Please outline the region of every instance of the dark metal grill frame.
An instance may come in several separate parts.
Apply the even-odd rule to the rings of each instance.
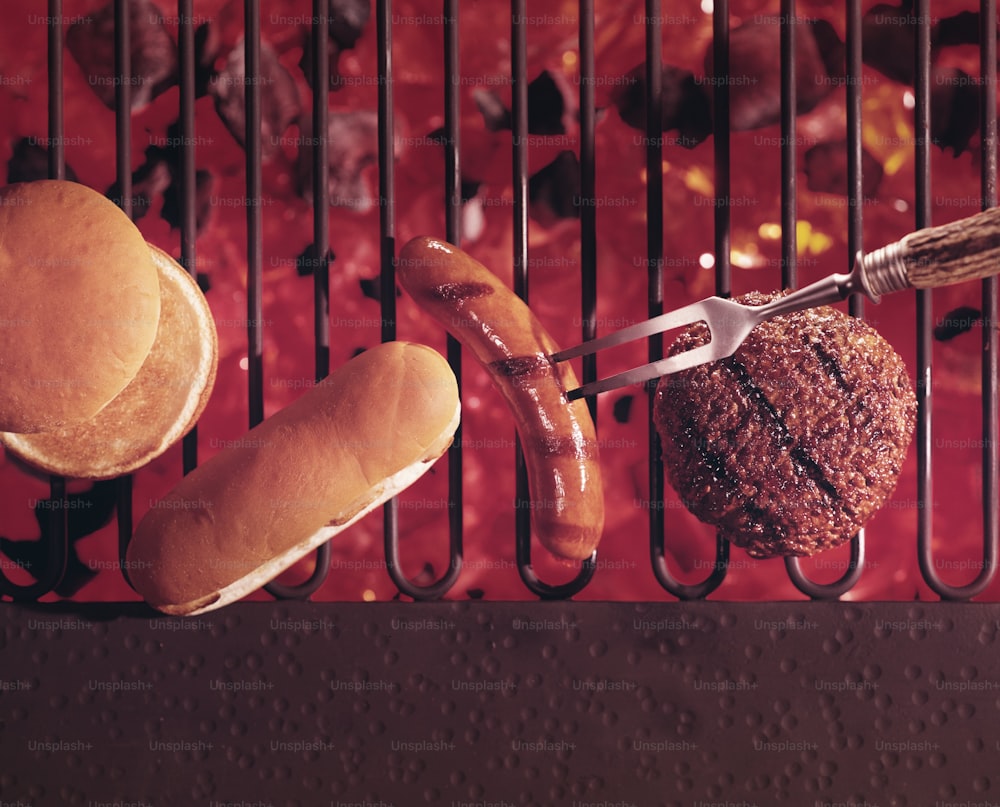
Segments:
[[[991,583],[997,569],[1000,498],[998,395],[997,279],[982,280],[983,564],[977,579],[964,586],[950,586],[936,574],[931,549],[933,491],[932,292],[916,291],[918,516],[917,547],[923,579],[944,600],[969,600]],[[329,373],[329,220],[327,118],[328,49],[325,0],[312,0],[313,28],[313,148],[315,380]],[[581,243],[581,340],[597,336],[596,204],[595,150],[594,0],[579,0]],[[390,0],[376,0],[382,341],[396,338],[395,286],[396,221],[393,149],[392,21]],[[661,1],[646,0],[646,175],[648,315],[663,313],[663,190],[661,112]],[[731,295],[729,178],[729,0],[715,0],[713,9],[715,220],[715,294]],[[513,96],[514,290],[529,301],[527,61],[526,0],[511,0],[511,40]],[[794,0],[781,0],[781,102],[782,286],[797,285],[795,64],[796,12]],[[418,600],[440,599],[457,581],[462,566],[463,450],[461,425],[447,457],[449,479],[448,536],[450,561],[447,572],[432,585],[419,585],[403,576],[399,553],[400,520],[395,499],[384,507],[385,558],[389,575],[402,593]],[[181,263],[195,274],[194,49],[193,0],[178,0],[182,152]],[[459,95],[459,0],[443,0],[444,36],[445,185],[446,239],[461,246]],[[862,250],[861,103],[861,0],[845,0],[847,39],[848,240],[851,259]],[[980,0],[980,59],[981,207],[997,206],[996,1]],[[931,225],[930,164],[930,0],[916,0],[915,158],[917,163],[915,229]],[[262,213],[260,205],[247,204],[249,428],[263,420]],[[122,209],[131,216],[132,192],[129,36],[126,0],[115,0],[116,142],[116,171]],[[575,580],[556,585],[543,582],[532,569],[527,479],[519,443],[514,457],[517,472],[516,557],[523,583],[541,599],[567,599],[587,585],[596,570],[596,555],[583,563]],[[62,69],[64,33],[61,0],[48,0],[49,172],[52,178],[65,178]],[[663,551],[670,534],[662,507],[649,507],[650,561],[661,586],[679,599],[704,599],[725,580],[729,543],[718,537],[713,571],[698,584],[680,583],[669,570]],[[15,600],[36,600],[56,587],[65,572],[68,554],[67,509],[56,508],[52,528],[42,537],[50,562],[32,585],[16,585],[0,573],[0,594]],[[798,589],[813,599],[836,599],[854,587],[865,565],[864,531],[853,538],[848,568],[838,581],[824,585],[808,579],[796,559],[786,559],[787,574]],[[261,198],[261,102],[259,81],[249,80],[246,87],[246,195],[251,199]],[[260,76],[260,0],[244,0],[247,76]],[[325,580],[330,564],[329,546],[322,547],[312,579],[299,586],[268,585],[267,590],[278,598],[307,598]],[[120,478],[117,510],[120,554],[123,559],[132,531],[132,479]],[[651,502],[663,502],[664,480],[657,437],[650,428],[648,476]],[[197,428],[183,439],[183,472],[197,466]],[[448,336],[447,357],[461,385],[461,348]],[[66,480],[51,478],[51,497],[66,502]],[[648,340],[649,360],[663,357],[662,335]],[[583,363],[583,382],[596,379],[596,355]],[[849,302],[852,315],[864,316],[863,300],[857,295]],[[589,400],[591,412],[599,426],[597,401]],[[646,386],[650,416],[654,383]]]

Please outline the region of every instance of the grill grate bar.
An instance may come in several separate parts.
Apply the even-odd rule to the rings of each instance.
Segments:
[[[859,0],[849,0],[847,7],[847,30],[845,76],[847,94],[848,231],[848,272],[854,257],[861,248],[863,199],[861,85],[862,70],[861,49],[861,14]],[[785,31],[795,26],[794,0],[783,0],[781,65],[783,77],[788,72],[788,96],[784,94],[785,80],[782,85],[782,128],[783,169],[792,172],[786,180],[788,196],[783,198],[782,244],[786,247],[783,258],[783,273],[789,270],[785,263],[790,261],[792,270],[787,275],[793,282],[797,274],[795,263],[797,252],[796,236],[795,119],[795,48],[793,34],[786,48]],[[813,599],[834,599],[840,597],[855,585],[863,573],[865,553],[865,532],[862,528],[850,541],[850,553],[847,565],[840,578],[829,583],[817,583],[807,577],[798,558],[790,557],[785,559],[786,572],[796,588]],[[853,294],[850,301],[850,314],[863,318],[863,294]],[[784,131],[786,117],[790,118],[788,134]],[[786,231],[791,244],[785,244]]]
[[[983,494],[984,574],[988,583],[995,576],[1000,548],[1000,524],[997,517],[1000,506],[1000,458],[997,447],[1000,440],[1000,413],[996,407],[1000,395],[1000,335],[997,330],[998,316],[998,292],[1000,286],[995,276],[981,281],[982,295],[983,340],[982,344],[983,466]],[[997,48],[996,43],[997,17],[996,0],[982,0],[980,8],[980,26],[981,120],[981,178],[982,206],[984,210],[998,205],[997,179]]]
[[[187,269],[192,278],[197,281],[196,238],[197,234],[196,211],[195,110],[195,56],[193,14],[193,0],[178,0],[178,51],[180,78],[180,130],[182,141],[180,171],[180,239],[181,245],[180,264]],[[196,423],[183,439],[182,446],[183,474],[187,474],[198,465],[198,427]]]
[[[56,476],[49,476],[50,498],[60,501],[61,507],[47,511],[47,521],[39,539],[45,544],[48,562],[32,584],[17,584],[8,579],[5,572],[0,567],[0,594],[18,600],[34,600],[56,587],[62,580],[68,564],[69,543],[68,534],[68,509],[66,505],[66,479]],[[47,54],[48,72],[48,125],[49,145],[48,162],[49,178],[65,179],[63,100],[62,45],[63,40],[61,0],[48,0]]]
[[[954,585],[940,579],[933,556],[933,479],[931,382],[932,376],[931,351],[932,313],[931,292],[918,293],[918,489],[919,505],[917,544],[921,574],[932,589],[945,600],[967,600],[982,592],[992,581],[996,572],[998,549],[996,510],[998,502],[997,479],[997,335],[993,326],[997,316],[997,278],[989,278],[981,282],[983,300],[982,397],[983,560],[979,574],[968,584]],[[983,0],[980,7],[980,122],[982,158],[981,181],[982,209],[996,206],[996,158],[997,140],[996,117],[996,11],[995,0]],[[929,112],[929,71],[930,35],[926,30],[918,37],[917,114],[918,171],[917,176],[918,214],[916,227],[930,225]],[[928,12],[928,0],[919,0],[918,12],[924,20]]]
[[[330,50],[325,15],[327,3],[323,0],[313,0],[312,12],[314,22],[311,29],[313,60],[311,77],[313,90],[312,119],[312,144],[313,244],[310,256],[313,275],[314,343],[314,378],[317,383],[329,374],[329,223],[328,95]],[[304,599],[313,593],[325,582],[330,569],[331,551],[329,542],[324,542],[314,553],[315,565],[308,579],[296,585],[288,585],[272,581],[263,588],[273,596],[285,599]]]
[[[714,217],[715,273],[716,296],[729,297],[731,292],[730,247],[731,224],[729,198],[731,185],[730,180],[729,39],[729,0],[715,0],[713,7],[713,72],[711,79],[713,102],[713,130],[715,183],[713,205]],[[730,543],[720,534],[716,534],[715,558],[710,574],[700,583],[686,584],[676,579],[669,570],[664,555],[664,532],[662,527],[650,536],[653,571],[658,582],[671,594],[685,600],[705,598],[721,584],[727,573]],[[652,464],[660,464],[659,453],[650,452],[650,478],[660,486],[652,511],[663,511],[662,472],[652,470]],[[647,125],[650,136],[662,143],[662,123],[659,115],[653,115],[651,103],[647,108]],[[657,173],[661,187],[663,170],[659,152],[655,164],[647,163],[649,176]],[[659,215],[654,219],[651,210],[648,216],[648,226],[662,229],[662,200]],[[658,57],[654,63],[647,63],[647,75],[661,71]],[[652,411],[656,382],[650,382],[650,416]],[[653,153],[649,149],[646,160],[651,160]],[[654,36],[660,37],[658,24]],[[658,519],[660,526],[664,523],[661,514]],[[651,439],[651,443],[659,448],[659,444]],[[659,20],[658,12],[652,19]],[[658,348],[662,355],[662,342]],[[651,298],[650,309],[655,304]]]
[[[458,88],[461,74],[459,0],[443,0],[444,15],[445,61],[444,113],[445,121],[445,206],[446,240],[459,247],[462,243],[462,209],[460,140],[461,100]],[[463,483],[463,424],[460,420],[448,453],[449,496],[448,505],[450,572],[456,581],[461,570],[463,559],[463,520],[464,506]],[[462,351],[460,342],[449,333],[446,337],[446,355],[461,392],[462,386]]]
[[[793,289],[798,286],[797,257],[797,205],[796,90],[796,39],[795,0],[781,0],[780,25],[781,163],[781,247],[782,251],[781,270],[781,288]]]
[[[114,62],[117,81],[115,88],[116,178],[119,198],[114,200],[130,219],[134,219],[131,159],[131,103],[132,93],[131,80],[132,74],[131,57],[130,22],[127,0],[114,0]],[[116,483],[118,545],[120,558],[124,560],[127,547],[132,537],[133,521],[133,477],[128,474],[117,478]],[[124,577],[128,582],[127,566],[123,562],[120,567]]]
[[[579,0],[579,55],[580,81],[579,97],[580,115],[580,169],[581,205],[580,209],[581,341],[589,341],[597,336],[596,309],[597,305],[596,224],[595,128],[596,124],[594,75],[595,69],[594,16],[594,0]],[[582,357],[582,382],[586,384],[597,380],[597,353]],[[595,427],[599,426],[598,417],[598,402],[596,396],[592,396],[586,401]]]
[[[528,148],[529,123],[528,116],[527,31],[526,0],[511,0],[511,73],[513,90],[511,113],[512,127],[513,233],[513,291],[527,303],[529,299],[528,221],[528,183],[529,171]],[[533,568],[531,558],[531,510],[526,467],[520,437],[515,434],[515,526],[516,562],[521,579],[529,590],[543,599],[566,599],[584,588],[594,574],[596,552],[582,564],[576,577],[563,584],[549,584],[541,580]],[[593,82],[593,76],[581,72],[581,83]]]
[[[449,506],[449,534],[448,547],[449,561],[443,574],[434,583],[419,585],[402,573],[398,529],[398,509],[395,499],[386,505],[386,531],[384,539],[387,566],[390,576],[401,592],[418,600],[434,600],[446,595],[461,574],[463,557],[462,530],[461,423],[448,450]],[[445,170],[443,199],[447,241],[457,244],[460,240],[461,222],[461,189],[458,127],[460,119],[460,98],[457,91],[459,63],[458,8],[455,0],[443,0],[444,36],[444,65],[445,79],[443,95],[445,114],[444,141]],[[392,188],[393,176],[392,126],[390,117],[388,125],[389,141],[380,143],[379,154],[380,176],[385,170],[387,177],[387,188]],[[461,351],[459,343],[448,334],[447,339],[448,359],[461,388]],[[385,97],[386,107],[379,107],[380,122],[391,109],[392,97],[390,90]],[[383,301],[387,288],[391,288],[393,320],[395,309],[395,277],[393,273],[391,287],[383,284]],[[380,73],[380,85],[391,89],[391,72]],[[390,21],[386,14],[386,43],[391,42]],[[392,202],[387,195],[383,200],[388,204]],[[386,71],[392,67],[386,62]]]
[[[263,347],[262,318],[262,212],[259,204],[253,203],[262,198],[261,141],[260,34],[260,13],[259,0],[245,0],[244,10],[245,22],[244,50],[245,56],[245,75],[249,78],[244,90],[245,106],[245,139],[247,258],[247,300],[249,427],[253,428],[263,420]]]

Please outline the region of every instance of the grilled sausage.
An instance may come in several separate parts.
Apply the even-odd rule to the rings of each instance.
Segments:
[[[512,410],[523,448],[528,478],[533,531],[543,546],[559,557],[581,560],[591,556],[601,537],[604,521],[603,491],[595,429],[584,400],[567,401],[566,391],[579,385],[569,363],[553,364],[548,357],[559,348],[526,305],[491,272],[462,250],[446,242],[423,236],[409,242],[401,251],[398,263],[398,280],[413,299],[470,350],[487,371]]]

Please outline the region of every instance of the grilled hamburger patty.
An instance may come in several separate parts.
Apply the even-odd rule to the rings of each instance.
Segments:
[[[733,356],[661,378],[656,391],[654,422],[661,439],[667,478],[691,513],[756,558],[813,554],[849,540],[882,505],[894,489],[915,426],[916,401],[904,363],[887,342],[867,324],[828,306],[774,318],[757,326]],[[682,333],[670,348],[671,355],[709,342],[709,330],[700,322]],[[779,295],[754,292],[736,299],[743,304],[762,305]]]

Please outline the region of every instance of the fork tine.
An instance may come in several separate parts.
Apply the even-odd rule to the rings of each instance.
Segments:
[[[672,311],[627,327],[602,337],[551,354],[550,359],[554,362],[560,362],[576,357],[590,354],[608,348],[707,319],[706,312],[706,301],[702,300]]]
[[[602,379],[568,391],[567,398],[573,400],[607,391],[613,389],[645,382],[657,377],[674,373],[717,359],[729,354],[716,355],[718,346],[711,342],[705,345]]]

